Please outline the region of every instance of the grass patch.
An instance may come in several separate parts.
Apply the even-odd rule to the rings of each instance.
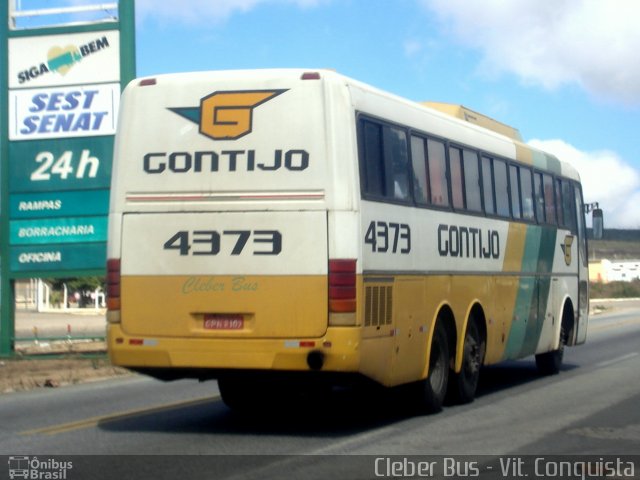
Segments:
[[[594,282],[590,283],[590,298],[594,299],[613,298],[640,298],[640,280],[637,279],[630,282],[624,282],[620,281],[605,283],[596,283]]]

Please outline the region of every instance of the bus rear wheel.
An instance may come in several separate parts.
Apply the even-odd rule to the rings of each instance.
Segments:
[[[413,384],[414,389],[412,393],[414,400],[419,411],[426,413],[435,413],[441,410],[446,395],[449,375],[449,344],[446,330],[442,322],[438,322],[435,328],[431,344],[429,362],[429,369],[428,376],[424,379]]]
[[[476,321],[472,317],[468,323],[464,340],[462,365],[459,373],[450,372],[449,398],[453,403],[469,403],[474,400],[479,380],[481,366],[484,360],[484,356],[486,348],[486,344],[482,337]]]
[[[241,379],[229,377],[218,378],[218,386],[221,397],[226,406],[233,410],[244,411],[250,408],[252,400],[251,389]]]
[[[544,375],[554,375],[559,373],[562,365],[565,347],[567,340],[566,330],[563,324],[561,328],[559,345],[558,349],[543,353],[535,356],[536,365],[539,372]]]

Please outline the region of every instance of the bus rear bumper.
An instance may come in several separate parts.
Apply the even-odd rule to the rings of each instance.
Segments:
[[[211,377],[215,377],[215,371],[243,370],[254,371],[310,371],[358,373],[360,365],[360,339],[361,329],[357,327],[329,327],[322,338],[300,338],[296,339],[282,338],[258,339],[254,338],[238,339],[203,338],[149,337],[132,336],[123,332],[120,324],[109,324],[108,329],[108,348],[111,362],[115,365],[152,374],[154,369],[166,373],[174,370],[181,373],[174,378],[190,376],[203,377],[208,371]],[[189,370],[200,373],[187,376]]]

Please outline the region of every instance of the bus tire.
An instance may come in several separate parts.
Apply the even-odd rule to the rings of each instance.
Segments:
[[[564,352],[566,341],[566,331],[564,325],[561,328],[559,345],[558,349],[535,355],[536,366],[539,372],[543,375],[554,375],[559,373],[562,365]]]
[[[441,410],[447,391],[449,371],[449,344],[446,330],[442,322],[438,321],[435,328],[430,350],[429,367],[429,371],[426,378],[414,384],[415,389],[414,398],[416,402],[418,410],[425,413],[435,413]]]
[[[449,389],[449,397],[452,402],[461,404],[473,402],[479,381],[481,367],[484,360],[486,345],[475,319],[470,318],[467,327],[464,339],[462,364],[460,372],[456,374],[453,370],[450,372]]]
[[[241,411],[249,408],[252,397],[245,383],[238,379],[223,377],[218,379],[218,385],[221,397],[226,406],[233,410]]]

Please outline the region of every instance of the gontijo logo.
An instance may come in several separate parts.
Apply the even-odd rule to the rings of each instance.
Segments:
[[[564,242],[560,244],[560,246],[564,254],[564,259],[567,266],[570,266],[572,262],[572,253],[571,249],[574,239],[574,235],[565,235]]]
[[[278,90],[226,91],[215,92],[201,99],[200,107],[190,107],[168,108],[173,112],[199,125],[199,133],[215,140],[236,140],[252,132],[253,109],[263,104],[286,91],[286,88]]]
[[[245,172],[263,171],[268,172],[282,171],[298,172],[306,170],[310,163],[310,154],[305,148],[285,148],[271,149],[234,149],[160,152],[156,151],[145,154],[142,163],[144,172],[148,174],[159,174],[170,173],[181,174],[188,173]],[[200,134],[214,140],[236,140],[252,133],[254,109],[288,90],[286,89],[273,90],[218,91],[201,98],[199,107],[169,107],[168,110],[198,125]]]

